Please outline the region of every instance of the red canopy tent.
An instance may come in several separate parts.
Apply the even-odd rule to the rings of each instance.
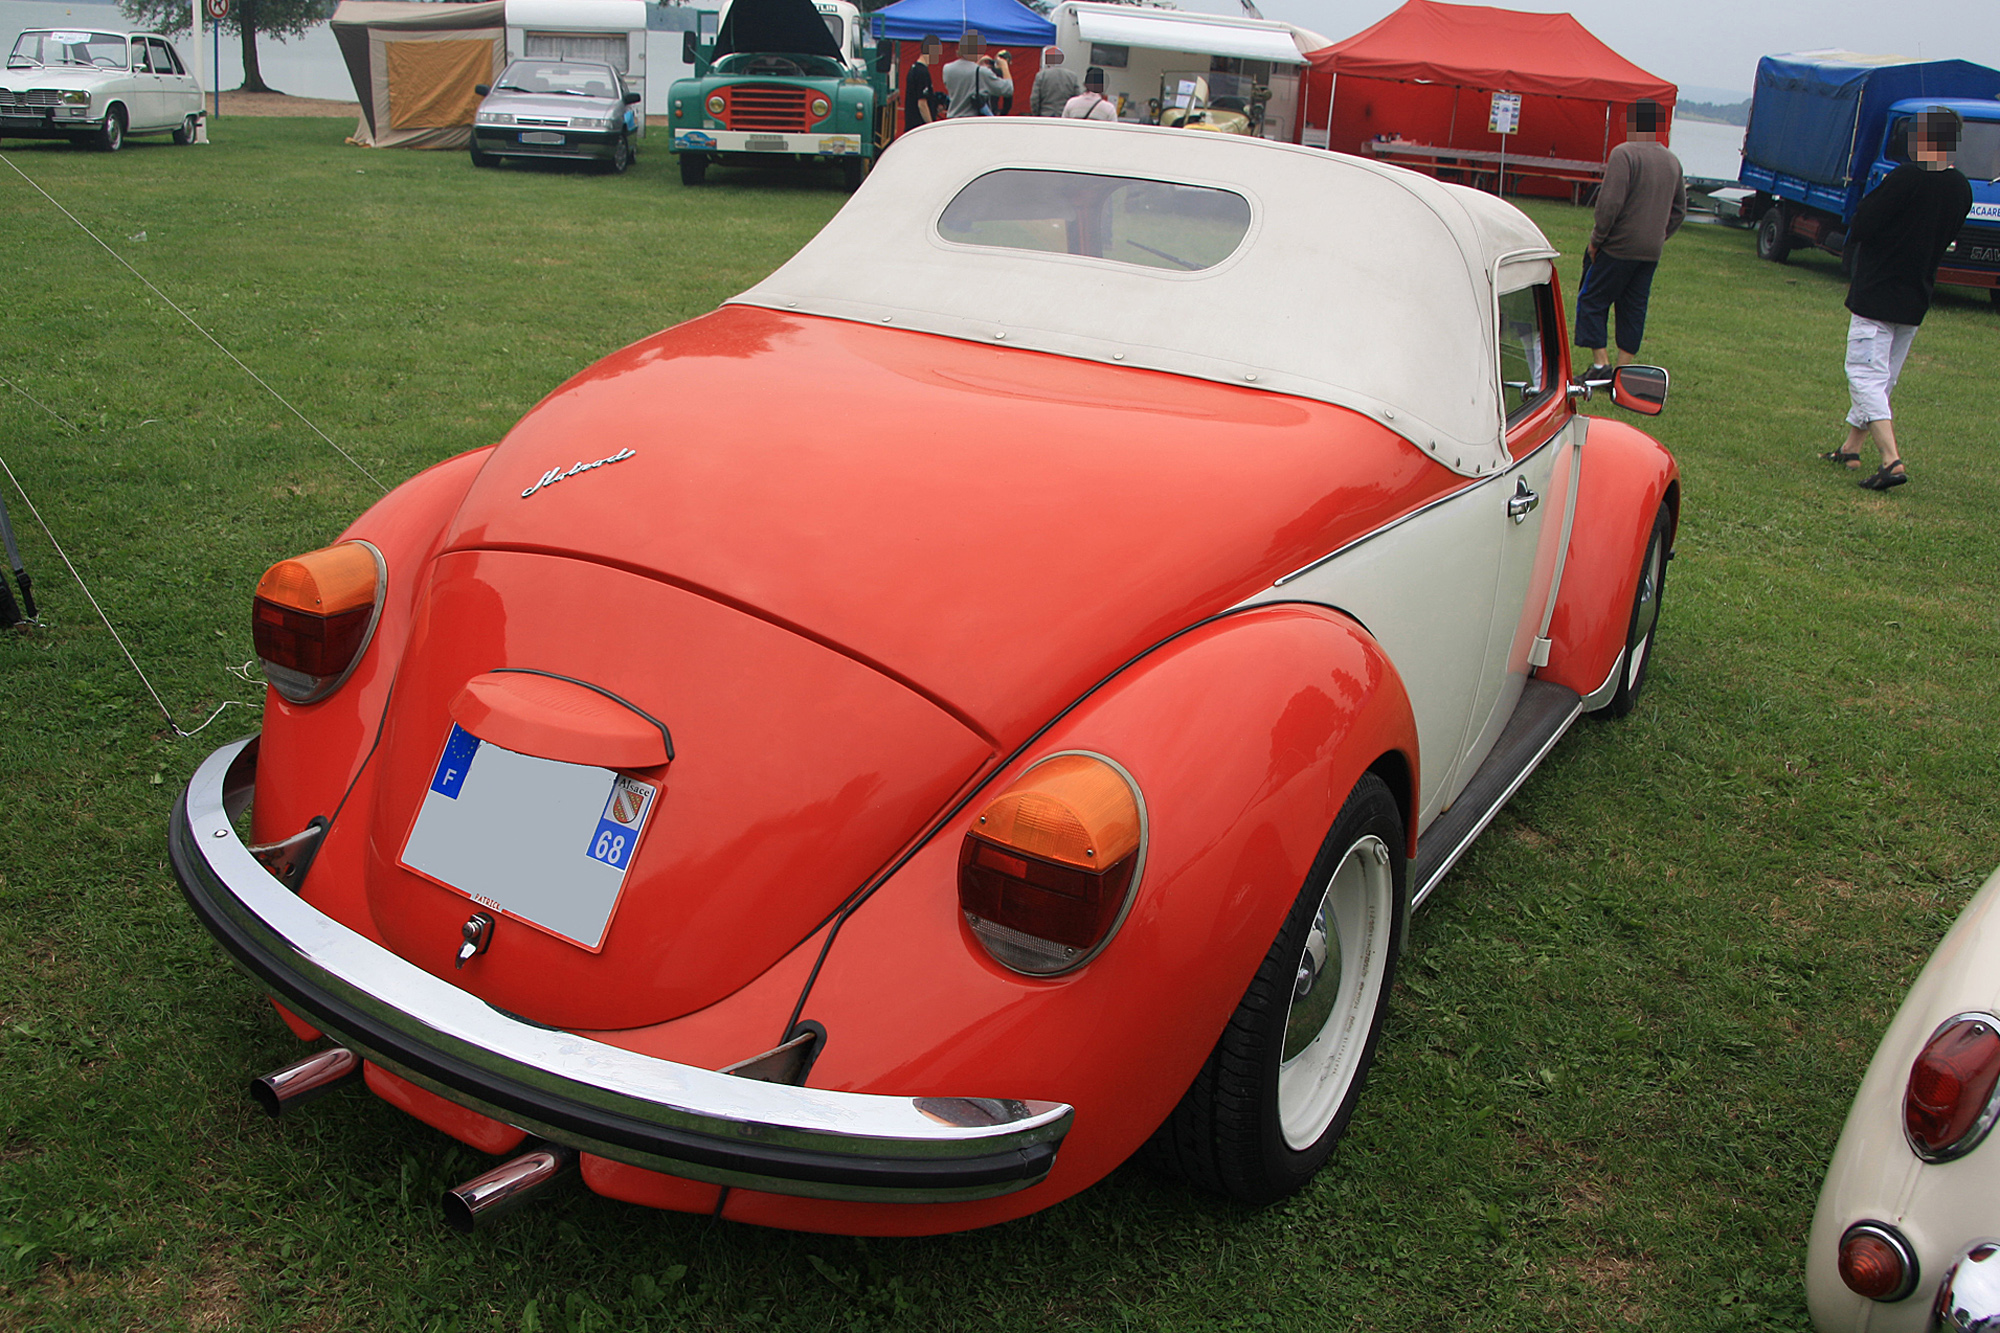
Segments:
[[[1519,129],[1506,143],[1509,154],[1602,162],[1611,147],[1625,139],[1624,107],[1635,100],[1652,99],[1671,111],[1677,87],[1629,62],[1591,34],[1569,14],[1520,12],[1491,7],[1411,1],[1355,36],[1308,54],[1305,125],[1328,130],[1328,148],[1357,154],[1366,140],[1387,135],[1442,147],[1499,150],[1501,137],[1488,131],[1492,92],[1504,91],[1522,94]]]

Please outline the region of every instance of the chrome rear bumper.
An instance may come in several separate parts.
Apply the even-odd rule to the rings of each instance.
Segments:
[[[169,849],[176,875],[194,912],[233,959],[290,1008],[368,1059],[461,1105],[591,1154],[678,1176],[796,1196],[884,1202],[933,1202],[993,1197],[1032,1186],[1047,1176],[1074,1114],[1069,1106],[1050,1102],[861,1094],[773,1084],[657,1059],[514,1018],[396,955],[303,902],[255,861],[231,822],[249,801],[256,775],[256,736],[216,750],[197,770],[170,818]]]

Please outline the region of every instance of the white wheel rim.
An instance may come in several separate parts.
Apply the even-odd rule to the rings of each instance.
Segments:
[[[1357,1078],[1385,975],[1393,893],[1388,847],[1372,834],[1355,842],[1329,880],[1298,964],[1286,1018],[1277,1087],[1280,1126],[1287,1145],[1296,1151],[1311,1147],[1325,1133]]]

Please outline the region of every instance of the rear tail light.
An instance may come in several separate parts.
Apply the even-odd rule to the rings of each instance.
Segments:
[[[386,584],[386,569],[379,551],[367,542],[349,541],[276,563],[260,578],[253,604],[253,641],[265,675],[281,696],[295,703],[310,703],[326,696],[347,678],[373,634]]]
[[[1950,1161],[1972,1151],[1991,1129],[2000,1111],[2000,1021],[1987,1014],[1971,1013],[1954,1016],[1936,1030],[1911,1067],[1904,1100],[1905,1134],[1914,1152],[1927,1162]]]
[[[1904,1299],[1916,1288],[1919,1275],[1918,1261],[1909,1243],[1895,1228],[1878,1222],[1864,1221],[1852,1224],[1840,1238],[1837,1264],[1838,1272],[1845,1285],[1858,1294],[1879,1302],[1892,1302]]]
[[[1100,756],[1073,752],[1055,756],[1034,766],[985,807],[964,839],[959,862],[959,904],[976,939],[1002,965],[1032,975],[1056,975],[1084,964],[1107,944],[1128,910],[1144,859],[1145,817],[1137,786],[1123,768]]]

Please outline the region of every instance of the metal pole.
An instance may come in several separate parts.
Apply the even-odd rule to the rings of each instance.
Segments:
[[[38,615],[32,593],[32,582],[25,570],[9,520],[3,496],[0,496],[0,542],[19,588],[27,619],[32,620]],[[21,617],[3,583],[0,583],[0,627],[6,627],[20,621]]]

